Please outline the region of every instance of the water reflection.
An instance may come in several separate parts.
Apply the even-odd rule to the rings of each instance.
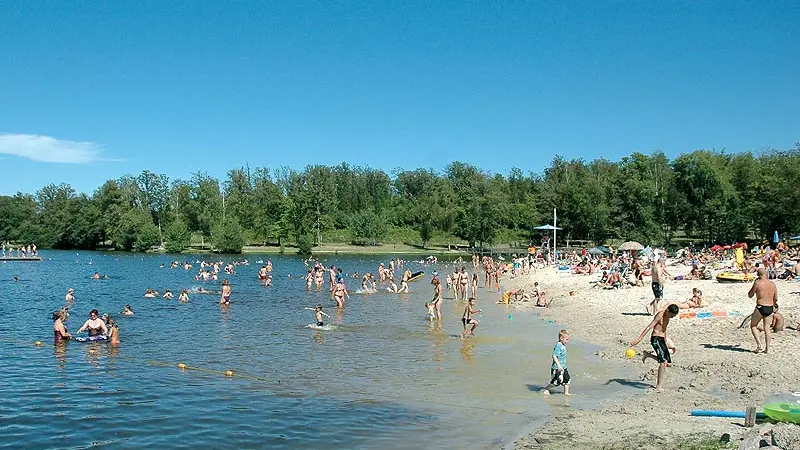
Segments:
[[[314,333],[314,337],[313,338],[316,344],[322,345],[324,342],[323,333],[319,331],[318,331]]]
[[[461,347],[460,352],[463,360],[471,364],[475,353],[475,341],[472,339],[463,339],[461,342]]]
[[[67,345],[67,341],[63,341],[54,345],[54,358],[59,362],[58,367],[59,371],[65,369],[67,360],[66,351]]]

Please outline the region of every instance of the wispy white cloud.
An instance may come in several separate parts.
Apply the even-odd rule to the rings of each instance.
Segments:
[[[92,142],[81,142],[62,140],[47,136],[23,134],[0,133],[0,154],[12,155],[42,162],[83,164],[101,160],[102,147]]]

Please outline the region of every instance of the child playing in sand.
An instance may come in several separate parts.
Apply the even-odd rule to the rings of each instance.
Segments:
[[[545,388],[543,393],[546,397],[550,395],[550,389],[557,386],[564,386],[564,395],[570,396],[569,390],[570,376],[566,366],[567,354],[566,346],[569,342],[570,336],[567,330],[563,329],[559,331],[558,340],[554,347],[552,358],[553,362],[551,366],[551,381]]]

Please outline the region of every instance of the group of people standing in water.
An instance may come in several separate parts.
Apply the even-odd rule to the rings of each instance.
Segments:
[[[404,267],[405,261],[398,258],[390,261],[386,264],[380,263],[375,275],[369,272],[360,275],[356,272],[350,276],[355,279],[361,278],[361,294],[377,293],[378,283],[387,284],[386,291],[394,293],[410,293],[409,282],[420,275]],[[446,276],[448,290],[452,288],[455,299],[466,302],[461,319],[464,330],[461,337],[473,335],[479,321],[472,316],[482,311],[475,307],[478,284],[478,269],[471,275],[467,272],[466,266],[456,267],[454,272]],[[345,274],[342,268],[335,265],[325,267],[319,260],[304,262],[309,266],[304,281],[309,292],[315,286],[317,291],[322,291],[327,283],[331,297],[336,303],[337,308],[343,308],[346,300],[350,298],[350,294],[345,283]],[[106,336],[112,345],[119,345],[119,328],[115,320],[105,313],[101,318],[97,309],[92,309],[86,322],[78,329],[77,333],[88,332],[89,337]],[[61,343],[72,338],[66,327],[65,322],[69,316],[69,309],[75,302],[74,289],[70,288],[65,296],[65,306],[52,314],[55,344]],[[433,289],[433,299],[425,304],[429,320],[442,321],[441,307],[443,298],[443,287],[438,274],[435,270],[431,282]],[[224,264],[220,262],[207,263],[203,260],[197,280],[210,280],[223,270],[227,273],[233,274],[237,265],[246,263]],[[224,279],[221,286],[219,304],[225,308],[231,304],[232,287],[228,279]],[[273,268],[270,260],[259,269],[257,276],[267,286],[271,285]],[[490,284],[496,272],[491,258],[484,257],[482,263],[484,271],[487,275],[486,284]],[[163,295],[152,289],[147,289],[144,298],[154,298],[160,296],[167,300],[175,298],[170,289],[166,289]],[[324,322],[323,317],[327,316],[319,305],[313,309],[318,323]],[[189,290],[184,287],[177,299],[184,303],[189,303]],[[176,261],[171,264],[171,268],[182,267],[189,271],[193,265]],[[132,307],[128,304],[121,313],[124,316],[134,316]],[[397,269],[401,271],[399,289],[394,280]],[[213,293],[202,288],[199,293]],[[96,279],[100,278],[96,272],[92,278]],[[477,260],[473,257],[473,264],[477,264]]]

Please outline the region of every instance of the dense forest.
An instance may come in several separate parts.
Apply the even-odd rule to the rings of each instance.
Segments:
[[[678,237],[690,237],[699,242],[726,243],[754,237],[766,239],[775,230],[784,233],[800,233],[800,143],[790,150],[765,152],[761,154],[700,151],[683,154],[671,161],[663,153],[633,154],[615,163],[601,158],[589,162],[556,157],[541,174],[514,168],[506,175],[488,173],[463,162],[452,162],[441,173],[427,169],[384,171],[342,164],[334,167],[311,165],[300,171],[284,168],[239,168],[228,171],[226,180],[218,180],[200,171],[187,180],[170,180],[167,176],[148,171],[104,182],[91,196],[78,193],[68,184],[49,184],[34,194],[23,193],[0,197],[0,242],[35,243],[43,248],[86,249],[109,246],[122,250],[146,251],[162,245],[168,252],[181,252],[200,239],[222,252],[240,252],[243,245],[297,245],[302,253],[323,242],[348,242],[363,245],[397,241],[426,246],[437,235],[479,247],[491,246],[502,236],[503,242],[526,242],[541,235],[532,228],[552,221],[552,208],[558,208],[558,223],[567,239],[580,239],[601,243],[611,237],[669,246]]]

